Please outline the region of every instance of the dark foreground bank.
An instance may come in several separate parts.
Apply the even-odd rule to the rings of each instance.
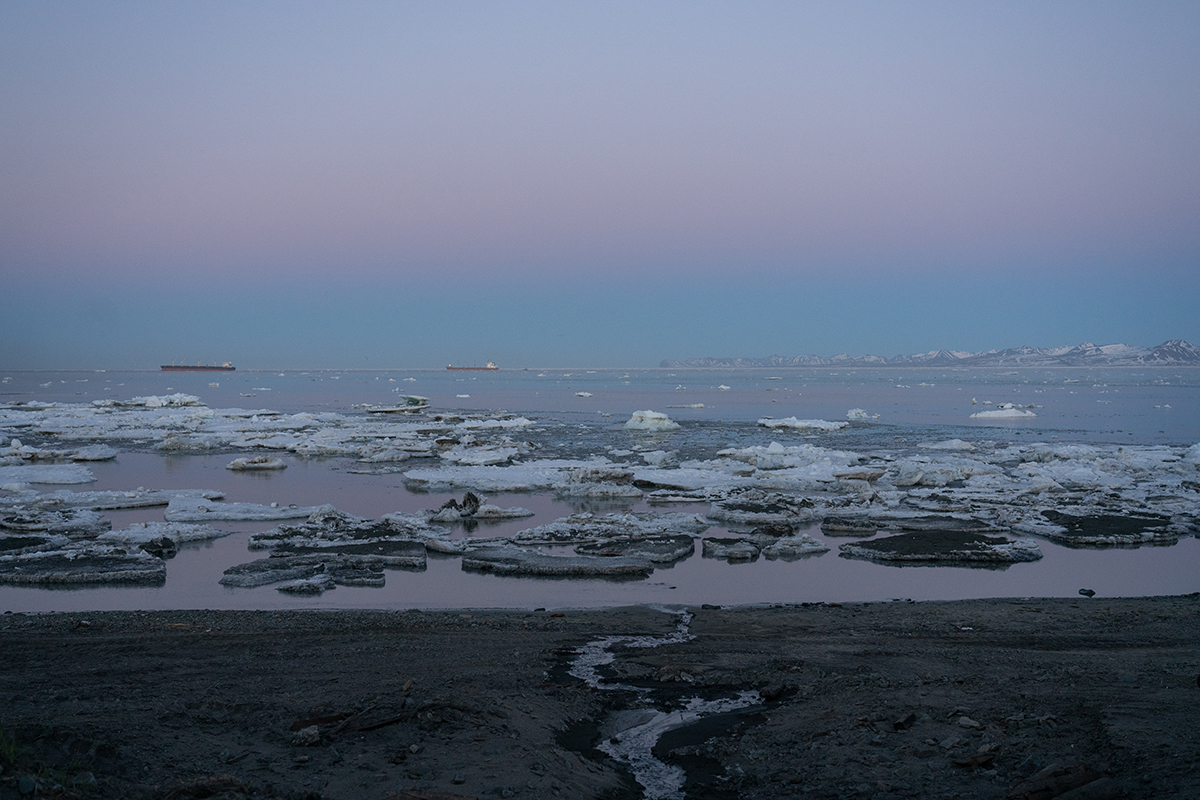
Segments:
[[[607,636],[671,637],[682,617],[650,608],[551,612],[126,612],[0,616],[0,797],[249,798],[642,798],[630,766],[596,749],[603,741],[620,742],[661,710],[687,721],[689,704],[752,695],[748,705],[677,726],[669,719],[646,761],[678,776],[684,796],[701,798],[1195,798],[1200,790],[1200,595],[1142,599],[1004,600],[691,610],[690,639],[652,646],[612,645],[613,662],[597,669],[607,686],[592,686],[579,677],[578,648]]]

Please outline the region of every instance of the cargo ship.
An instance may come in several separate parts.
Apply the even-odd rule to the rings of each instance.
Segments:
[[[227,361],[221,365],[203,365],[199,364],[195,365],[177,364],[173,363],[170,365],[161,365],[160,369],[163,371],[234,371],[235,367]]]
[[[446,370],[461,371],[494,371],[500,368],[494,363],[489,361],[485,366],[458,366],[448,365]]]

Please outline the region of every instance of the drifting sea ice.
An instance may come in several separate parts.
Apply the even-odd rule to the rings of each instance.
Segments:
[[[993,410],[977,412],[970,415],[971,418],[990,419],[1009,419],[1032,418],[1037,416],[1037,414],[1026,409],[1019,408],[1010,403],[1006,403],[998,406]]]
[[[951,439],[938,442],[922,442],[917,446],[924,449],[943,450],[960,450],[967,451],[975,449],[975,445],[960,439]]]
[[[235,459],[226,466],[226,469],[237,471],[253,471],[264,470],[268,471],[281,470],[286,468],[286,464],[280,459],[267,456],[257,456],[259,457],[247,458],[243,457]]]
[[[18,466],[0,466],[0,485],[14,483],[66,485],[92,483],[97,479],[88,467],[69,465],[20,465]]]
[[[267,521],[308,518],[322,508],[321,506],[301,507],[293,505],[285,506],[273,506],[250,503],[225,502],[214,502],[201,498],[177,498],[171,500],[164,514],[166,520],[170,522],[194,522],[211,520],[232,521]]]
[[[174,523],[169,522],[144,522],[133,524],[124,529],[105,532],[96,537],[96,541],[101,541],[144,545],[162,537],[177,544],[181,543],[212,540],[229,535],[229,532],[220,531],[209,525]]]
[[[840,430],[849,426],[849,422],[834,422],[817,419],[800,420],[793,416],[785,419],[763,418],[758,420],[758,425],[769,428],[784,428],[800,430],[811,430],[823,432],[830,432]]]
[[[586,460],[549,459],[531,461],[506,467],[458,465],[447,467],[409,470],[403,473],[406,481],[427,491],[439,491],[463,489],[487,493],[502,492],[523,492],[553,489],[560,484],[568,482],[571,470],[608,467],[612,465],[606,458],[599,457]]]
[[[132,440],[186,451],[236,448],[286,450],[300,454],[324,454],[364,460],[439,457],[432,467],[404,472],[410,486],[431,490],[538,491],[574,498],[639,498],[645,491],[690,502],[712,502],[707,520],[720,519],[725,525],[747,525],[754,515],[736,520],[729,514],[745,491],[777,492],[814,503],[783,519],[816,523],[837,513],[885,522],[882,510],[981,519],[1008,535],[1018,532],[1063,541],[1072,526],[1046,517],[1046,511],[1065,511],[1080,520],[1073,528],[1092,529],[1109,518],[1168,520],[1131,539],[1072,537],[1071,546],[1100,546],[1113,543],[1164,543],[1196,530],[1200,493],[1200,447],[1140,446],[1038,443],[1001,445],[952,439],[860,453],[805,445],[743,445],[768,436],[760,430],[737,446],[697,455],[697,446],[679,442],[686,459],[648,445],[636,450],[617,450],[608,424],[589,433],[596,452],[653,462],[640,467],[589,454],[581,441],[569,451],[580,457],[519,462],[520,457],[544,445],[529,419],[507,415],[429,414],[399,422],[369,414],[281,414],[267,410],[211,409],[182,400],[147,404],[142,403],[70,405],[26,403],[0,407],[0,432],[63,440]],[[217,493],[77,492],[36,493],[28,469],[87,470],[83,467],[20,464],[1,468],[0,479],[21,490],[18,495],[0,499],[0,508],[20,513],[66,507],[112,508],[162,504],[177,494],[221,496]],[[175,502],[174,511],[204,505],[210,510],[196,512],[196,521],[297,518],[318,507],[280,509],[252,504]],[[408,537],[434,552],[459,553],[501,542],[450,540],[449,527],[428,526],[435,512],[426,513]],[[592,569],[584,561],[575,566],[505,551],[496,553],[497,568],[524,574],[543,569]],[[642,430],[675,430],[678,426],[659,412],[636,412]],[[779,550],[803,554],[804,544],[784,538]],[[71,453],[71,448],[48,443],[40,452]],[[376,581],[375,577],[346,572],[345,580]],[[795,420],[839,428],[848,424]]]
[[[60,548],[8,555],[0,555],[0,583],[24,585],[52,585],[128,583],[161,585],[166,580],[166,568],[164,559],[142,550],[128,551],[124,545],[86,541],[68,543]]]
[[[0,511],[39,509],[86,508],[96,510],[112,510],[167,506],[173,498],[180,497],[220,500],[224,496],[221,492],[206,490],[147,490],[140,487],[136,490],[122,491],[94,491],[76,492],[64,489],[49,493],[41,494],[31,489],[7,498],[0,498]]]
[[[671,420],[665,413],[647,410],[633,412],[630,419],[625,423],[624,428],[628,430],[659,431],[671,431],[679,429],[679,424]]]

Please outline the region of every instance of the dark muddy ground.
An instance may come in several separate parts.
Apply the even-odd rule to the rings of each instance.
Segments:
[[[602,736],[621,735],[626,710],[651,705],[667,711],[694,697],[713,699],[756,688],[765,701],[670,731],[659,740],[654,756],[686,771],[685,795],[700,798],[1200,798],[1200,595],[1145,599],[1005,600],[692,610],[691,640],[652,648],[617,647],[604,677],[651,691],[593,689],[567,672],[576,648],[603,635],[669,635],[679,617],[644,607],[580,612],[127,612],[0,616],[0,796],[148,798],[423,798],[502,797],[637,798],[644,794],[624,766],[595,749]]]

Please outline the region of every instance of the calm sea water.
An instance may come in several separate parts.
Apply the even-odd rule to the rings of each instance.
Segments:
[[[0,399],[78,402],[180,392],[197,395],[212,408],[267,408],[278,411],[351,411],[362,404],[389,405],[402,393],[427,396],[435,409],[504,410],[540,416],[563,416],[584,420],[605,414],[627,416],[638,408],[667,411],[673,419],[721,423],[752,422],[762,417],[843,420],[850,408],[862,408],[884,426],[918,427],[971,436],[1033,435],[1083,441],[1153,444],[1193,444],[1200,440],[1200,368],[1082,368],[1011,370],[885,368],[846,370],[822,369],[780,369],[502,370],[495,372],[452,372],[444,370],[372,371],[239,371],[231,373],[93,372],[0,372]],[[986,403],[1032,405],[1038,417],[1018,423],[972,420],[969,414],[989,408]]]
[[[939,439],[1024,443],[1038,441],[1188,445],[1200,442],[1200,369],[987,369],[722,369],[544,369],[456,372],[442,370],[244,371],[229,373],[168,373],[145,371],[0,372],[0,402],[37,401],[78,403],[182,392],[197,395],[209,407],[362,413],[362,405],[392,406],[403,393],[426,396],[434,409],[514,412],[559,424],[542,428],[544,454],[587,456],[627,440],[620,426],[635,409],[663,410],[684,427],[663,437],[662,446],[688,457],[710,457],[722,446],[788,442],[795,435],[756,426],[761,417],[844,420],[849,409],[863,409],[873,420],[810,442],[846,450],[897,449]],[[263,556],[246,550],[248,535],[271,524],[227,523],[217,526],[236,534],[207,544],[187,547],[168,563],[167,585],[153,588],[51,589],[0,586],[0,609],[16,611],[189,608],[326,608],[591,607],[638,603],[724,604],[1007,596],[1073,596],[1084,586],[1108,596],[1185,593],[1200,589],[1200,541],[1187,537],[1174,546],[1118,550],[1073,550],[1042,541],[1043,560],[999,570],[940,567],[888,567],[837,557],[837,538],[830,553],[796,562],[765,561],[736,565],[696,556],[640,581],[508,579],[462,572],[457,558],[431,557],[425,572],[389,571],[382,589],[340,587],[314,599],[285,596],[270,587],[229,590],[217,584],[225,568]],[[328,504],[365,516],[438,507],[450,495],[414,493],[406,488],[402,476],[352,474],[348,460],[287,458],[289,469],[272,474],[232,473],[224,468],[231,455],[167,455],[130,445],[115,461],[90,465],[98,480],[89,489],[178,488],[222,490],[229,501]],[[478,535],[503,535],[557,519],[585,508],[547,496],[505,495],[492,498],[499,506],[521,505],[535,512],[535,517],[479,531]],[[1014,421],[970,419],[970,415],[1004,403],[1031,407],[1038,417]],[[115,529],[136,521],[162,519],[162,508],[110,513]],[[611,509],[648,510],[641,502]]]

